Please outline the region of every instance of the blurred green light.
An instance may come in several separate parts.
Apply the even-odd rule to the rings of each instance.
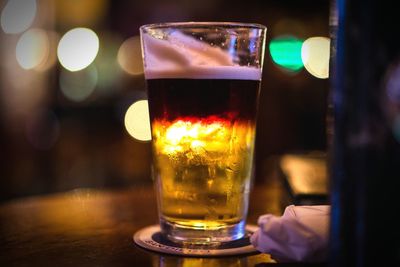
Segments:
[[[269,47],[270,53],[273,60],[276,64],[288,70],[295,71],[300,70],[303,66],[303,64],[301,56],[301,52],[303,41],[299,39],[292,37],[279,37],[274,39],[270,41]]]

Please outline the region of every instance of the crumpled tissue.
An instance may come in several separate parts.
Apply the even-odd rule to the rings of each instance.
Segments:
[[[328,244],[329,231],[330,205],[308,206],[297,206],[291,205],[286,208],[283,215],[279,217],[269,214],[263,215],[259,217],[258,222],[259,229],[251,236],[251,242],[255,248],[261,252],[268,253],[276,260],[280,262],[321,262],[326,260]]]

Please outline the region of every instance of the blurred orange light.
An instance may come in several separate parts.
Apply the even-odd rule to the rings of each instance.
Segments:
[[[59,35],[57,32],[53,31],[46,31],[46,35],[48,39],[48,51],[47,56],[44,62],[34,67],[34,70],[43,71],[47,70],[54,66],[57,61],[57,46],[60,39]]]
[[[57,19],[57,23],[66,27],[73,27],[81,25],[90,26],[98,24],[104,17],[107,13],[109,4],[109,0],[81,0],[77,1],[67,0],[57,0],[55,1]]]
[[[143,74],[143,67],[141,47],[140,40],[140,36],[134,36],[124,41],[120,48],[118,52],[118,62],[123,70],[129,74],[134,75],[139,75]]]

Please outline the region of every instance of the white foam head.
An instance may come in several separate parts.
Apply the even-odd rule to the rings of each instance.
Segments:
[[[158,39],[147,34],[142,35],[144,47],[145,61],[145,66],[144,70],[146,79],[176,78],[199,79],[226,79],[249,80],[261,80],[261,68],[242,66],[234,64],[234,58],[227,52],[218,47],[214,47],[204,42],[178,32],[170,34],[168,40]]]

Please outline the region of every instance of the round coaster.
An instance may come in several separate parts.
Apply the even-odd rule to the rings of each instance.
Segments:
[[[255,254],[259,252],[250,244],[250,236],[257,228],[255,225],[246,225],[246,235],[241,239],[229,242],[223,243],[217,247],[207,248],[203,246],[186,248],[181,244],[175,243],[169,240],[161,234],[159,225],[153,225],[142,229],[135,233],[133,237],[134,242],[139,246],[146,249],[157,252],[162,253],[175,255],[205,257],[227,256],[234,255]]]

